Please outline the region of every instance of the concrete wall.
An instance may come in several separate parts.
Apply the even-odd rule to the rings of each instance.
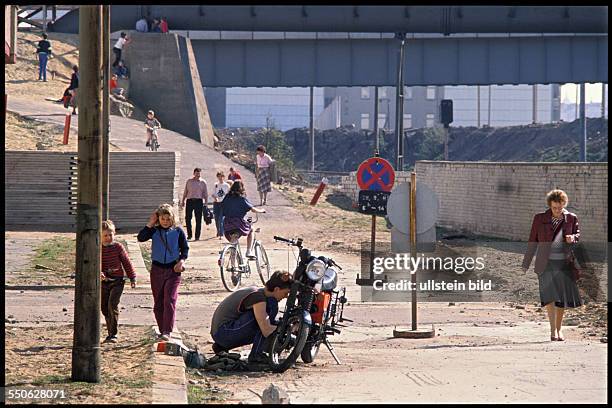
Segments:
[[[568,210],[577,214],[581,227],[583,241],[603,243],[607,242],[608,209],[608,163],[525,163],[416,161],[417,182],[424,182],[438,195],[440,208],[438,225],[467,230],[473,233],[523,241],[527,241],[534,213],[546,210],[545,194],[553,188],[560,188],[569,195]],[[358,188],[355,175],[352,173],[342,179],[340,190],[354,200],[358,198]],[[409,172],[396,173],[396,182],[409,180]]]
[[[130,71],[130,98],[145,111],[154,110],[163,127],[181,133],[210,147],[214,146],[214,135],[205,99],[190,40],[176,34],[144,33],[131,32],[127,34],[133,41],[124,47],[122,57]]]
[[[77,167],[77,152],[19,151],[5,151],[5,229],[11,230],[76,231]],[[171,203],[178,211],[178,184],[180,173],[180,152],[110,152],[110,216],[119,230],[138,231],[146,222],[152,211],[161,203]]]

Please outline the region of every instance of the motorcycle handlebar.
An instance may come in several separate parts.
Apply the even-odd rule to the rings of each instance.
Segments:
[[[285,242],[293,245],[295,244],[294,240],[290,240],[282,237],[277,236],[273,236],[274,240]]]

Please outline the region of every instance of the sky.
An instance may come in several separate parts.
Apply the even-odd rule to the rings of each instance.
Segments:
[[[586,83],[586,103],[601,103],[602,91],[602,83],[590,84]],[[566,103],[576,103],[576,92],[580,85],[572,84],[565,84],[561,86],[561,102]],[[609,92],[608,87],[606,84],[606,92]],[[606,102],[609,100],[606,96]]]

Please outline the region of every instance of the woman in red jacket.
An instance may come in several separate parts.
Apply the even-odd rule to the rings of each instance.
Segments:
[[[536,214],[533,220],[527,250],[521,267],[526,272],[537,249],[536,259],[534,268],[539,280],[539,288],[541,304],[546,308],[549,319],[551,335],[551,341],[563,341],[564,337],[561,331],[564,309],[567,307],[574,308],[582,305],[577,285],[568,261],[570,254],[570,245],[579,241],[580,234],[577,216],[564,208],[568,202],[568,196],[563,190],[554,189],[547,194],[546,199],[549,209],[545,212]]]

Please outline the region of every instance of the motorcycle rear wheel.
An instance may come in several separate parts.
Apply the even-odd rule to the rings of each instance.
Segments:
[[[291,317],[288,323],[282,332],[275,333],[270,345],[269,352],[269,362],[272,372],[281,373],[287,370],[296,362],[304,347],[311,327],[305,323],[304,316],[300,314],[296,316]],[[291,347],[289,337],[291,334],[292,328],[298,326],[298,331],[295,337],[294,343]],[[287,356],[283,358],[282,354],[290,349]]]

